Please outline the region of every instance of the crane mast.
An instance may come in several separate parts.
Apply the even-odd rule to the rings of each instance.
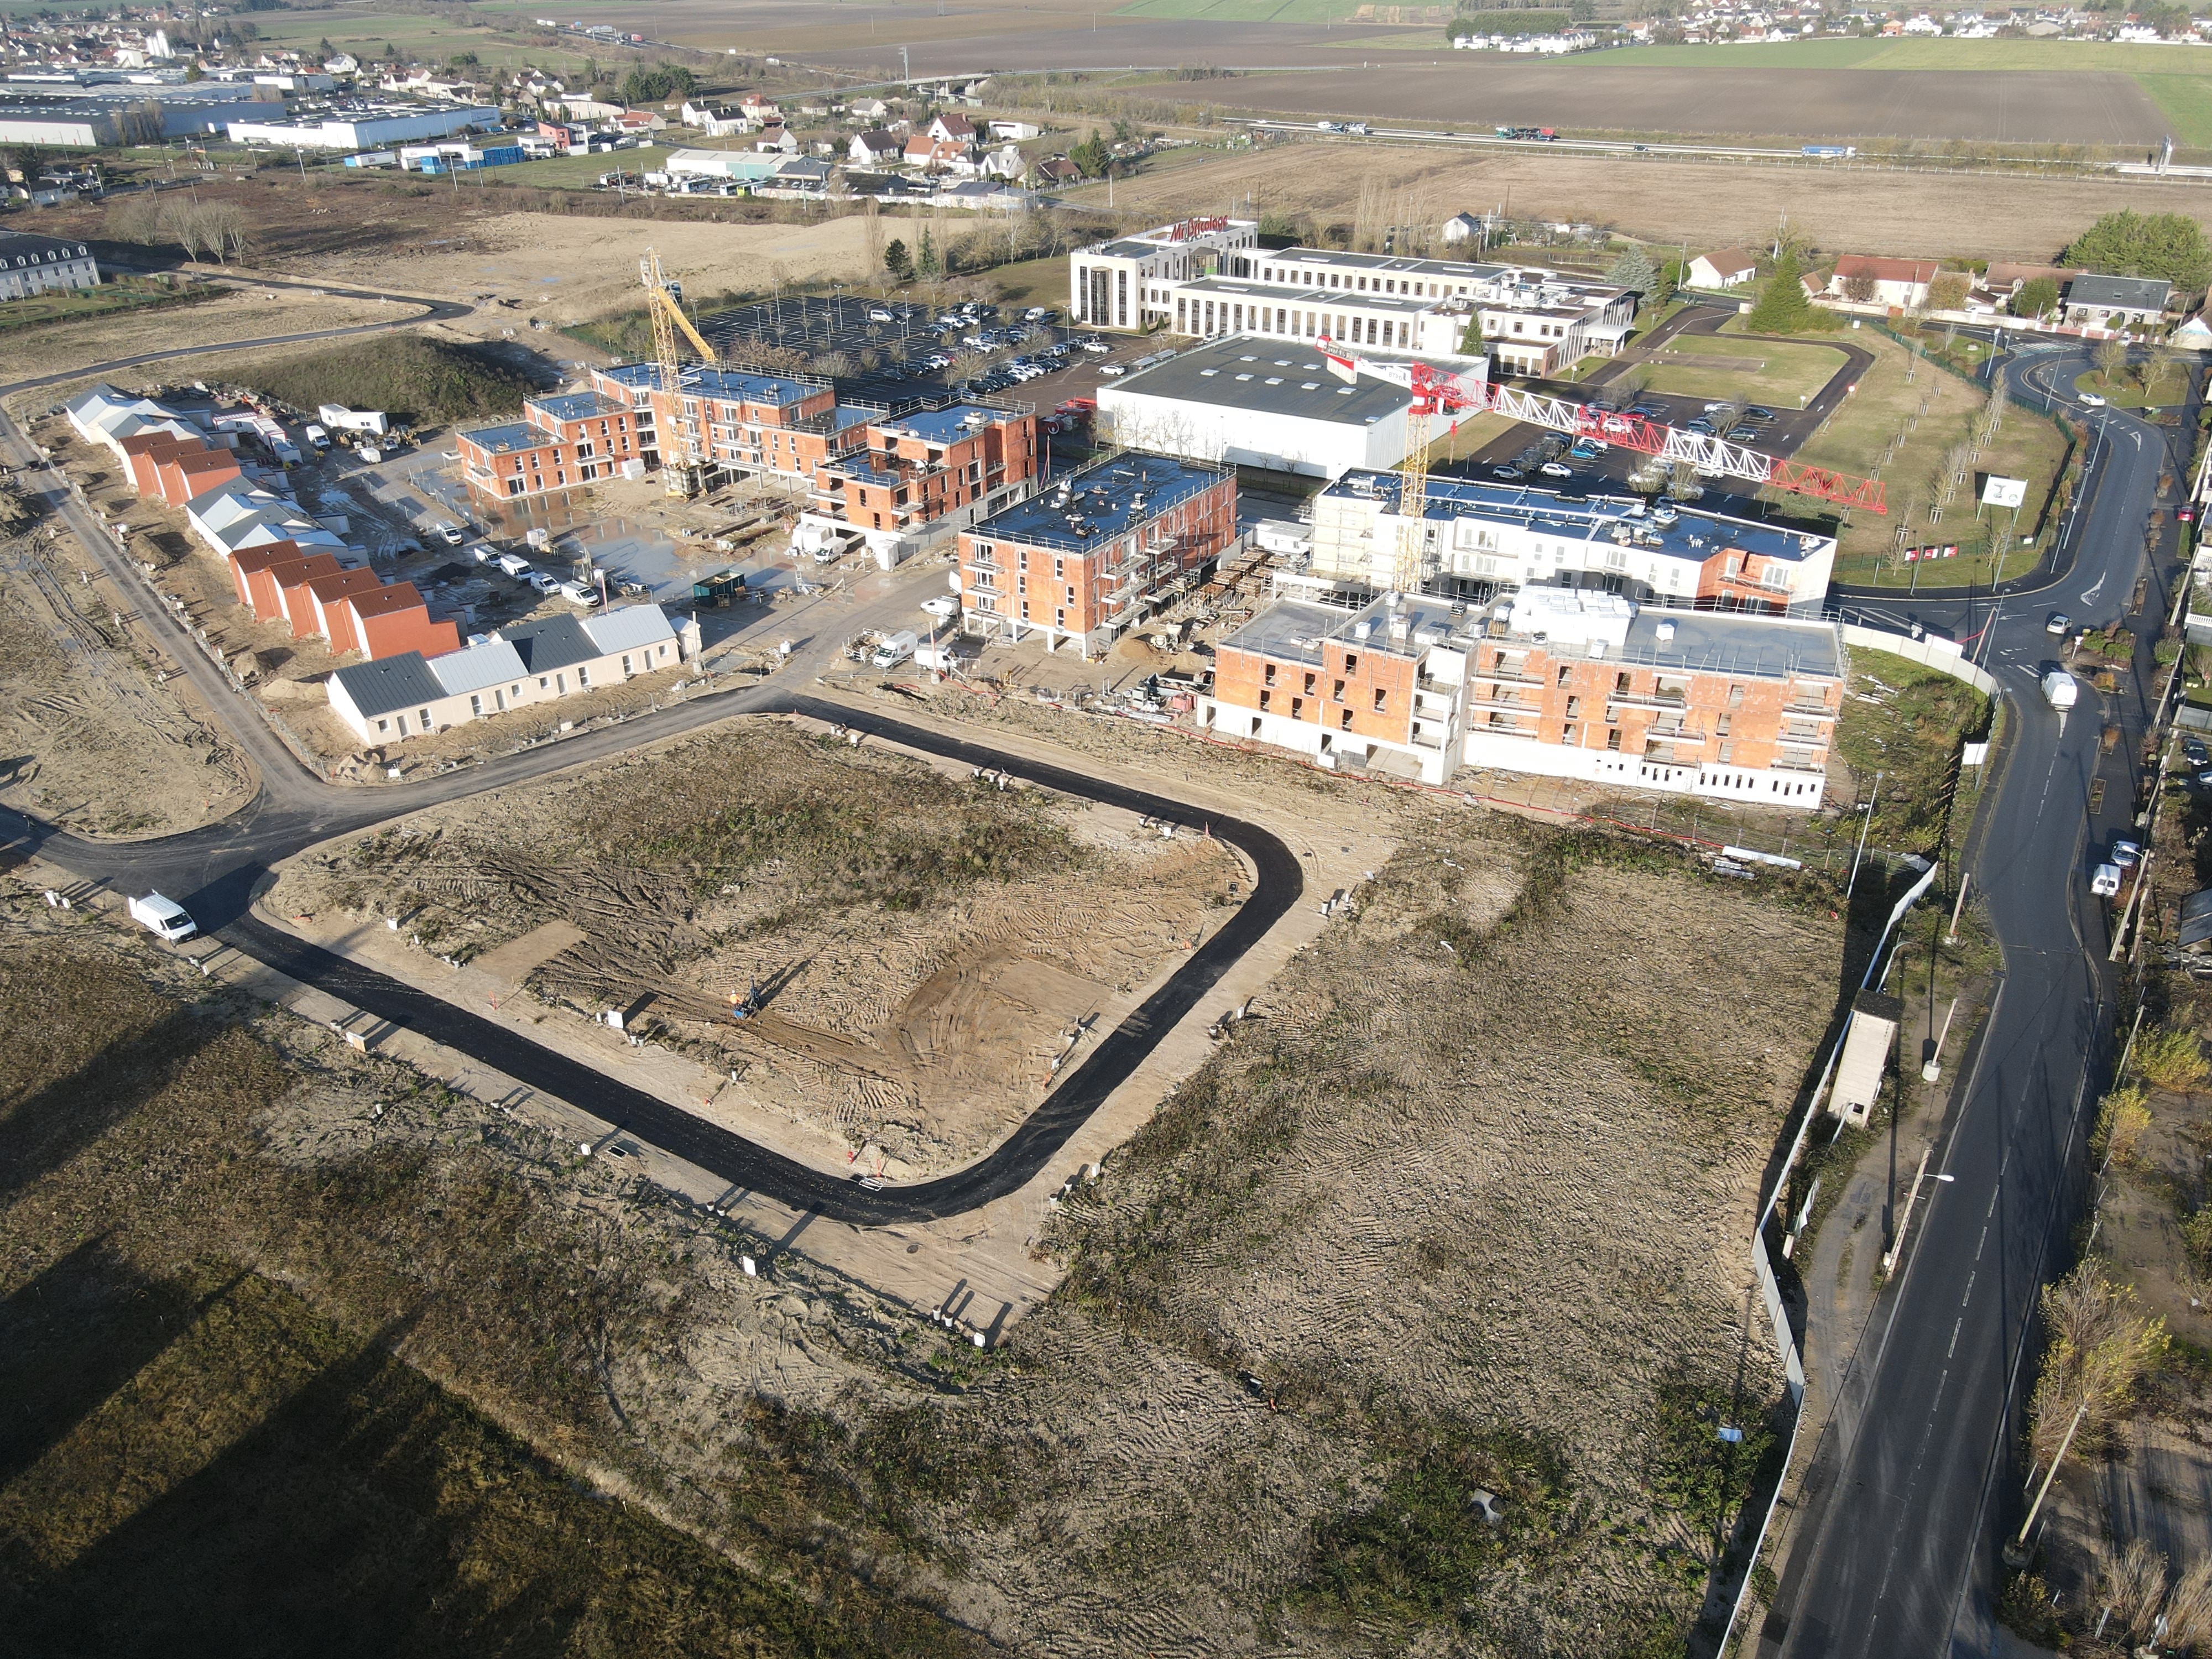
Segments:
[[[685,414],[681,380],[682,368],[678,343],[678,331],[689,340],[704,364],[712,366],[718,356],[685,316],[654,249],[647,248],[641,260],[641,275],[646,289],[660,386],[675,431],[659,433],[664,480],[669,495],[687,499],[702,493],[710,468],[699,434],[699,422]]]
[[[1425,575],[1427,497],[1433,420],[1439,414],[1450,417],[1452,432],[1466,413],[1494,412],[1575,438],[1585,438],[1674,462],[1686,462],[1706,473],[1880,514],[1887,512],[1882,483],[1755,451],[1721,439],[1693,434],[1637,416],[1609,411],[1451,374],[1423,362],[1372,359],[1345,351],[1326,336],[1316,343],[1334,374],[1349,382],[1362,374],[1407,388],[1413,395],[1407,411],[1407,448],[1399,469],[1399,538],[1390,584],[1398,592],[1419,592]]]

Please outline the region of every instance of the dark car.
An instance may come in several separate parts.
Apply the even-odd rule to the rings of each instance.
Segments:
[[[1717,435],[1713,424],[1701,416],[1685,422],[1681,429],[1685,431],[1700,435]]]
[[[1747,406],[1742,413],[1741,418],[1746,421],[1757,422],[1769,422],[1776,418],[1774,411],[1761,406]]]
[[[1731,428],[1725,435],[1729,441],[1746,443],[1756,441],[1761,434],[1759,428],[1753,425],[1741,423]]]

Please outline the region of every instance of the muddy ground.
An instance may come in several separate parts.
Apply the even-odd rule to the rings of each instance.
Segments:
[[[922,1173],[976,1156],[1033,1108],[1069,1054],[1079,1053],[1251,890],[1243,866],[1223,844],[1191,834],[1166,839],[1126,815],[973,781],[890,752],[851,749],[764,721],[661,748],[641,757],[422,815],[398,828],[327,848],[291,866],[271,902],[285,915],[398,916],[428,951],[472,964],[589,1018],[623,1010],[631,1034],[658,1037],[738,1079],[723,1108],[795,1120]],[[732,1001],[757,1011],[735,1021]]]

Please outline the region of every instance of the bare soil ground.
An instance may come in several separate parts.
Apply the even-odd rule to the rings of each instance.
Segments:
[[[1802,172],[1723,163],[1528,154],[1468,157],[1420,147],[1345,146],[1322,149],[1301,143],[1206,159],[1116,183],[1116,207],[1158,220],[1191,211],[1237,210],[1310,214],[1318,224],[1352,223],[1368,182],[1402,192],[1417,222],[1439,225],[1454,212],[1509,206],[1512,213],[1598,224],[1666,245],[1712,246],[1770,237],[1781,213],[1818,247],[1838,252],[1874,247],[1899,254],[2043,260],[2113,205],[2117,186],[2109,180],[1988,175],[1951,176],[1869,171],[1823,174],[1810,190]],[[2212,189],[2177,188],[2136,204],[2139,211],[2179,211],[2212,225]]]
[[[631,1033],[653,1034],[739,1079],[723,1107],[801,1122],[919,1173],[975,1156],[1036,1105],[1075,1033],[1109,1030],[1144,987],[1200,937],[1249,878],[1220,842],[1143,831],[1127,815],[1059,805],[1026,790],[1000,791],[898,756],[833,746],[779,723],[684,742],[612,767],[422,816],[405,829],[333,847],[286,874],[274,902],[283,913],[402,917],[426,949],[495,971],[504,963],[515,981],[587,1018],[624,1008]],[[752,1019],[732,1022],[730,1003],[759,993],[764,1006]]]
[[[297,289],[248,289],[225,293],[189,307],[55,323],[9,334],[4,375],[9,381],[70,371],[85,364],[227,341],[353,326],[413,314],[378,301],[338,298]]]
[[[817,1650],[939,1650],[957,1642],[928,1606],[1008,1649],[1044,1654],[1632,1654],[1679,1638],[1701,1595],[1712,1546],[1764,1440],[1774,1383],[1742,1257],[1759,1171],[1833,1001],[1841,939],[1827,914],[1607,842],[1557,841],[1498,820],[1409,805],[1408,841],[1206,1067],[1066,1210],[1049,1241],[1070,1281],[999,1349],[981,1355],[809,1265],[629,1180],[611,1159],[577,1163],[496,1109],[412,1085],[392,1062],[349,1055],[329,1033],[246,1006],[179,1012],[195,984],[173,976],[122,1016],[106,996],[0,1000],[1,1052],[40,1060],[6,1095],[9,1294],[104,1229],[139,1273],[167,1284],[187,1264],[248,1263],[510,1426],[596,1491],[632,1498],[796,1589],[811,1617],[854,1621],[816,1636]],[[561,918],[595,939],[608,908],[662,957],[706,920],[769,904],[817,929],[838,899],[890,939],[912,918],[1075,856],[1094,912],[1114,903],[1115,859],[1060,810],[850,751],[799,751],[857,777],[792,793],[772,740],[682,744],[696,793],[649,769],[479,802],[478,823],[383,842],[362,873],[463,872],[487,943],[556,969],[580,947],[520,926],[555,904],[507,892],[486,824],[542,798],[526,888],[556,865],[592,913]],[[65,1413],[41,1412],[40,1480],[0,1521],[23,1529],[58,1479],[108,1491],[97,1440],[123,1370],[75,1367]],[[5,923],[40,963],[143,951],[21,902]],[[210,1459],[151,1455],[125,1511],[67,1514],[82,1553]],[[1325,822],[1374,787],[1291,778]],[[955,896],[908,909],[889,901],[950,872]],[[234,1442],[240,1407],[173,1419]],[[183,1068],[126,1088],[150,1051]],[[869,990],[842,981],[818,990],[824,1008]],[[671,1628],[661,1650],[707,1650],[688,1629]],[[769,1264],[760,1280],[738,1273],[739,1248]],[[625,1531],[581,1556],[637,1549]]]
[[[162,685],[158,670],[139,653],[130,626],[115,620],[124,605],[105,583],[86,584],[73,541],[41,530],[0,540],[0,800],[80,835],[126,838],[168,834],[220,817],[243,803],[250,791],[249,771],[240,756],[179,695],[185,684]]]

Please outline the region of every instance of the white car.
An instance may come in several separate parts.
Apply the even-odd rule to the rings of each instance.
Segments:
[[[450,546],[461,546],[465,539],[465,532],[460,528],[451,526],[440,526],[435,532],[439,539]]]
[[[545,573],[532,570],[526,578],[527,584],[541,594],[550,595],[562,591],[562,584],[556,579]]]
[[[1563,478],[1573,477],[1573,471],[1571,468],[1556,461],[1547,461],[1539,468],[1542,474],[1549,477]]]
[[[868,313],[869,320],[882,323],[889,323],[896,320],[892,313],[886,309],[876,308]]]
[[[2103,397],[2094,393],[2081,392],[2077,394],[2077,400],[2083,407],[2096,408],[2102,408],[2106,406],[2107,400]]]
[[[2117,896],[2122,885],[2122,872],[2118,866],[2110,863],[2101,863],[2096,868],[2091,878],[2091,889],[2094,896],[2108,898]]]
[[[1127,365],[1117,362],[1110,362],[1103,366],[1100,372],[1103,377],[1118,377],[1127,374]]]
[[[959,607],[957,600],[951,596],[940,595],[926,599],[920,607],[923,611],[936,618],[949,620],[958,613]]]

